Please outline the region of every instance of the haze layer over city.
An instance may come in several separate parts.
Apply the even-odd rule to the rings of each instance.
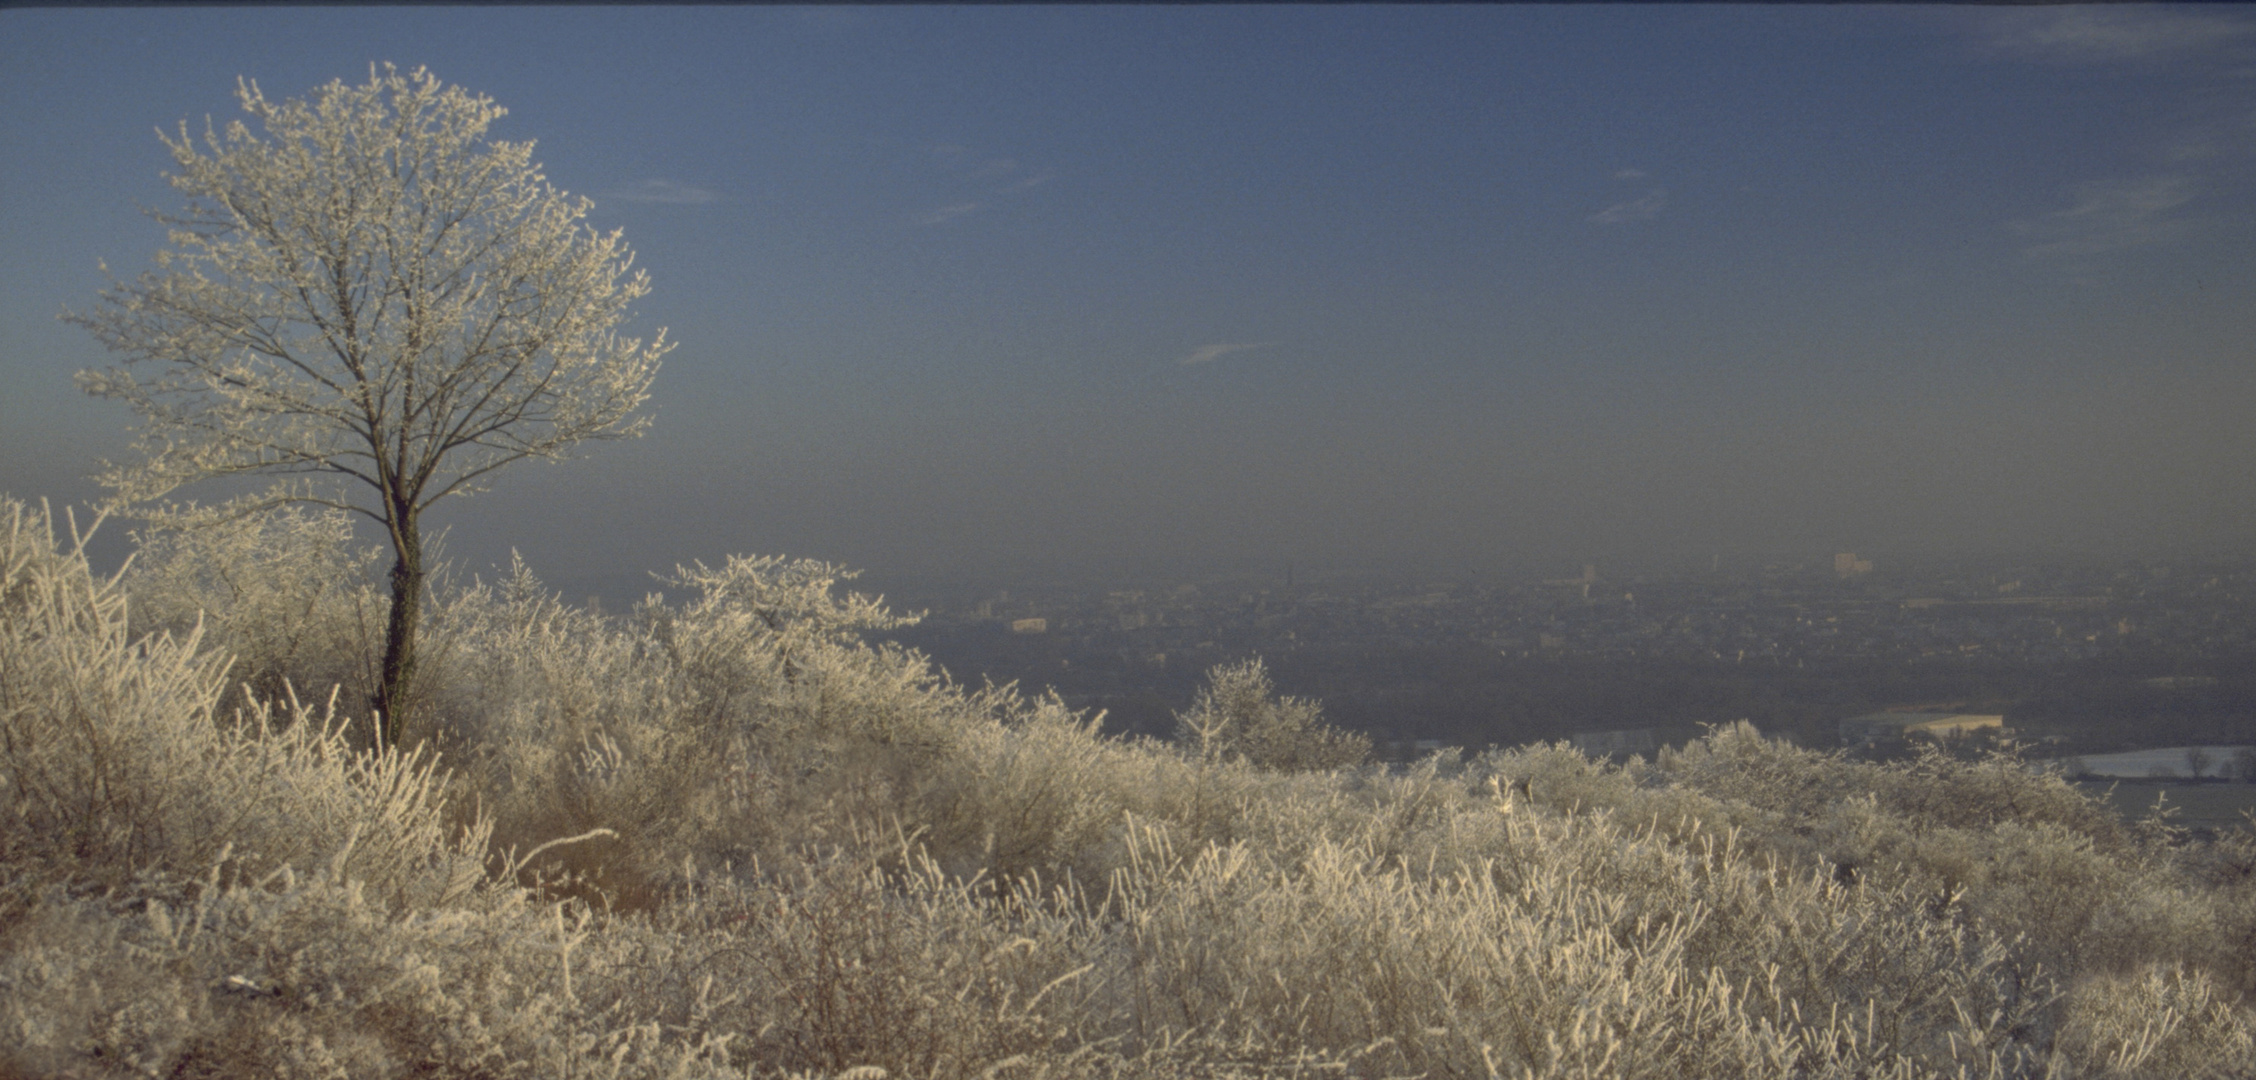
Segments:
[[[70,375],[113,359],[57,312],[90,308],[109,271],[131,278],[164,240],[136,207],[173,207],[156,132],[233,120],[239,76],[280,99],[391,61],[490,96],[510,111],[494,135],[534,141],[551,183],[594,199],[593,225],[622,230],[654,285],[627,331],[679,341],[654,386],[648,437],[497,475],[493,492],[433,511],[457,567],[489,575],[514,550],[571,596],[633,597],[674,563],[751,552],[813,556],[859,567],[889,592],[1257,571],[1576,574],[1584,564],[1705,567],[1717,558],[1933,557],[2230,555],[2256,546],[2256,243],[2256,19],[2221,8],[1867,9],[1523,7],[1519,8],[12,10],[1,14],[0,490],[86,501],[96,459],[127,455],[127,410],[77,393]]]

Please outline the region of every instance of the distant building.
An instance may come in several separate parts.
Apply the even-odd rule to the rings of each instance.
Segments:
[[[1022,634],[1041,634],[1047,631],[1047,622],[1046,618],[1035,617],[1016,619],[1010,625],[1013,633]]]
[[[1577,751],[1594,757],[1611,757],[1619,755],[1652,753],[1657,745],[1652,728],[1638,728],[1595,732],[1578,732],[1571,735],[1571,743]]]
[[[1852,745],[1870,745],[1880,741],[1922,736],[1937,738],[1961,736],[1980,730],[2003,731],[2003,715],[1930,712],[1899,712],[1885,711],[1861,715],[1842,721],[1840,727],[1842,742]]]
[[[1872,571],[1874,565],[1868,560],[1858,559],[1853,552],[1837,553],[1834,559],[1834,568],[1837,575],[1844,577],[1866,574]]]
[[[1585,563],[1580,577],[1548,580],[1545,584],[1555,586],[1562,586],[1579,588],[1582,599],[1588,600],[1590,587],[1598,581],[1595,564]]]

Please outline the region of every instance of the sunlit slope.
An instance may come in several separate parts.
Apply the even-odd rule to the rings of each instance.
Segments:
[[[1228,725],[1315,714],[1249,699],[1219,672],[1188,743],[1111,741],[1057,702],[950,682],[916,654],[860,639],[897,618],[873,601],[839,594],[836,567],[765,558],[692,568],[626,619],[559,604],[529,576],[446,586],[430,600],[421,751],[358,749],[376,594],[349,573],[358,556],[314,519],[270,519],[154,545],[119,579],[100,579],[42,509],[0,507],[0,1052],[0,1073],[37,1076],[721,1076],[791,1074],[922,1077],[1283,1075],[1616,1077],[2247,1076],[2256,1057],[2256,843],[2246,831],[2194,845],[2163,819],[2130,826],[2067,784],[2005,760],[1859,764],[1770,742],[1744,725],[1625,767],[1542,746],[1390,772],[1367,766],[1294,770]]]

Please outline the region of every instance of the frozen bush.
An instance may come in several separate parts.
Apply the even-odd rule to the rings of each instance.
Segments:
[[[136,911],[107,910],[91,902],[53,902],[7,937],[0,972],[0,1069],[30,1075],[326,1078],[551,1076],[666,1077],[740,1076],[710,1039],[660,1033],[647,1005],[629,1011],[590,1003],[617,999],[615,984],[642,975],[629,964],[641,937],[632,926],[597,935],[583,908],[531,905],[511,890],[488,892],[447,910],[394,911],[354,883],[325,874],[253,887],[208,887],[192,902],[152,901]]]
[[[225,725],[215,722],[225,657],[198,650],[198,633],[132,637],[118,578],[93,575],[84,555],[84,535],[59,548],[48,515],[11,500],[0,508],[0,855],[21,872],[116,889],[146,875],[192,877],[223,861],[232,875],[255,878],[281,868],[335,865],[397,904],[430,903],[458,894],[480,877],[485,834],[448,818],[428,755],[354,752],[337,717],[294,702],[279,716],[263,701]]]
[[[608,829],[614,835],[559,849],[547,861],[554,870],[582,875],[614,903],[653,904],[686,855],[710,865],[744,864],[826,836],[850,815],[874,821],[986,705],[942,689],[943,681],[921,657],[895,647],[863,645],[859,635],[907,623],[868,598],[830,592],[847,574],[819,561],[732,558],[722,568],[685,567],[673,582],[697,592],[678,606],[653,596],[627,620],[604,620],[561,603],[520,564],[498,584],[474,583],[437,605],[425,680],[441,743],[465,769],[467,791],[487,800],[502,845],[529,848],[557,837]]]
[[[2028,768],[2018,756],[2008,752],[1992,753],[1972,761],[1958,761],[1930,745],[1910,762],[1891,765],[1879,773],[1879,795],[1899,814],[1939,827],[1990,828],[2008,823],[2055,826],[2084,835],[2102,847],[2118,850],[2126,835],[2119,819],[2103,801],[2089,796],[2057,774]]]
[[[895,1075],[975,1077],[1012,1058],[1069,1051],[1107,1026],[1086,979],[1104,952],[1100,928],[1071,912],[1079,905],[1029,879],[998,895],[947,872],[912,850],[893,849],[901,868],[889,872],[878,857],[883,847],[865,836],[860,854],[820,851],[758,890],[723,884],[700,896],[701,915],[720,929],[698,977],[718,976],[740,996],[747,1058],[768,1070],[831,1073],[872,1065]]]
[[[2256,1071],[2256,1028],[2246,1008],[2236,1008],[2207,975],[2169,966],[2150,966],[2134,974],[2097,976],[2085,981],[2070,995],[2061,1044],[2062,1056],[2080,1068],[2081,1075],[2119,1080],[2203,1080],[2249,1076]]]
[[[374,691],[372,660],[380,648],[387,601],[372,585],[370,571],[378,552],[355,545],[350,515],[334,508],[313,512],[287,507],[191,528],[157,529],[136,535],[137,553],[121,584],[130,599],[133,631],[185,634],[201,622],[204,648],[233,658],[225,678],[230,689],[246,688],[256,700],[281,701],[293,689],[300,695],[322,700],[341,685],[341,699],[357,711]]]
[[[330,712],[281,699],[218,717],[223,664],[189,621],[171,636],[128,633],[120,582],[94,577],[40,515],[12,506],[0,592],[0,828],[0,1071],[35,1075],[1092,1077],[1354,1076],[1915,1078],[2246,1075],[2256,918],[2256,838],[2195,843],[2163,818],[2129,830],[2071,788],[2002,757],[1873,765],[1791,747],[1737,724],[1653,760],[1610,765],[1555,744],[1385,768],[1295,756],[1321,721],[1314,704],[1278,698],[1258,662],[1220,668],[1182,722],[1197,748],[1108,737],[1054,697],[953,684],[917,653],[862,639],[899,621],[871,599],[834,594],[844,574],[828,564],[749,558],[680,573],[687,596],[611,620],[562,604],[525,570],[444,593],[428,608],[424,723],[452,778],[421,756],[354,754]],[[491,842],[440,801],[495,818]]]
[[[1177,715],[1177,741],[1207,760],[1237,756],[1263,768],[1318,771],[1355,765],[1367,759],[1372,745],[1366,736],[1337,729],[1323,722],[1320,706],[1312,700],[1277,696],[1263,661],[1258,658],[1211,668],[1189,712]]]
[[[1201,1028],[1274,1049],[1271,1068],[1310,1048],[1357,1051],[1376,1075],[1612,1076],[1616,1077],[1946,1075],[1961,1067],[2009,1070],[2028,1053],[2008,1030],[2037,1006],[2001,996],[1997,949],[1930,915],[1921,898],[1783,878],[1725,850],[1697,856],[1593,818],[1577,826],[1517,814],[1505,829],[1512,866],[1484,862],[1435,877],[1374,862],[1367,848],[1322,844],[1300,868],[1279,867],[1245,844],[1178,854],[1161,828],[1137,833],[1135,864],[1117,876],[1113,894],[1130,953],[1114,987],[1131,1004],[1139,1043],[1161,1045]],[[1686,899],[1670,911],[1640,905],[1641,890],[1663,881]]]

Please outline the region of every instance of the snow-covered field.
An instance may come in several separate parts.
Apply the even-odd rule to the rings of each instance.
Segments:
[[[2192,746],[2134,751],[2114,754],[2083,756],[2081,760],[2088,775],[2125,778],[2143,778],[2159,775],[2190,777],[2194,775],[2187,761],[2187,752]],[[2227,778],[2232,777],[2231,766],[2235,755],[2242,746],[2201,746],[2209,761],[2200,775]]]

